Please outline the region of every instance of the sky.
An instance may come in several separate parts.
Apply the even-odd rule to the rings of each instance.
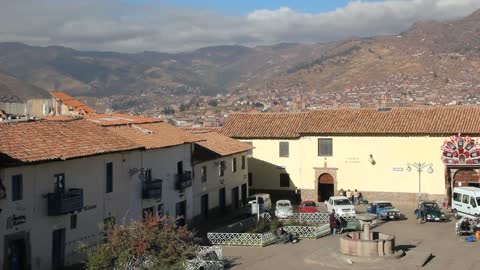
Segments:
[[[436,20],[454,20],[468,15],[480,8],[480,0],[328,0],[80,0],[0,0],[0,42],[13,41],[42,46],[57,45],[83,50],[130,52],[152,51],[169,52],[189,51],[203,47],[221,45],[241,45],[245,46],[268,45],[287,42],[304,43],[330,42],[350,38],[394,34],[407,30],[415,21]]]

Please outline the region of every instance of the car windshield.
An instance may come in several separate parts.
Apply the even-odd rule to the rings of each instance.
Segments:
[[[290,203],[284,202],[282,203],[278,203],[277,206],[282,207],[289,207],[290,205]]]
[[[391,203],[379,203],[376,205],[380,208],[391,208],[393,207]]]
[[[480,205],[480,197],[476,197],[477,206],[478,205]]]
[[[427,203],[429,204],[424,204],[425,208],[428,209],[437,209],[439,208],[438,204],[434,203]]]
[[[350,201],[347,199],[338,199],[340,200],[335,200],[335,205],[351,205]]]
[[[305,207],[316,207],[315,203],[313,202],[306,202],[302,205]]]

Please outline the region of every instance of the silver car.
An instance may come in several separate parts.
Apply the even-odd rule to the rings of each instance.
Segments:
[[[288,200],[278,200],[276,203],[275,216],[278,218],[287,218],[293,215],[293,208],[291,202]]]

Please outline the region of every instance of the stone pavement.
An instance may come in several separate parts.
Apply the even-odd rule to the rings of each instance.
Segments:
[[[434,257],[422,269],[448,269],[457,270],[480,269],[480,242],[469,243],[465,241],[465,236],[459,238],[455,234],[455,221],[452,217],[451,222],[417,224],[413,214],[414,208],[400,208],[401,212],[406,214],[407,220],[385,222],[373,230],[396,235],[396,248],[405,250],[406,255],[400,259],[370,260],[351,258],[354,264],[348,264],[344,256],[337,252],[339,244],[338,236],[329,236],[315,240],[305,239],[296,244],[277,244],[262,248],[258,247],[224,247],[224,256],[231,258],[232,262],[230,269],[274,269],[278,270],[285,269],[373,269],[421,269],[417,266],[426,254],[432,253]]]

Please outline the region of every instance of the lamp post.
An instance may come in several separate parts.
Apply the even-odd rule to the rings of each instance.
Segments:
[[[428,164],[424,162],[415,162],[413,163],[407,163],[407,171],[410,172],[412,171],[412,167],[416,169],[418,173],[419,177],[418,197],[419,201],[421,201],[421,174],[426,167],[428,167],[427,171],[429,174],[433,173],[433,171],[432,164],[430,163]]]

